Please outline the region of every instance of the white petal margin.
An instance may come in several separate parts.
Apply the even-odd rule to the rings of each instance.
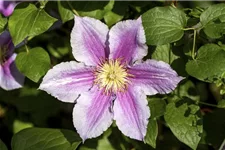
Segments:
[[[176,88],[178,84],[183,78],[183,77],[178,76],[178,75],[170,66],[170,65],[162,61],[157,61],[152,59],[150,60],[146,60],[145,62],[131,66],[128,70],[129,74],[133,75],[129,77],[131,82],[134,87],[143,90],[146,95],[153,95],[158,93],[162,94],[166,94],[169,93]]]
[[[77,101],[77,105],[76,103],[73,112],[73,122],[76,129],[80,136],[83,140],[83,142],[87,139],[96,137],[100,135],[106,130],[109,128],[113,121],[113,114],[111,108],[113,99],[111,95],[106,95],[103,90],[98,90],[97,87],[93,87],[90,91],[86,93],[81,95],[81,96]]]
[[[108,31],[108,27],[103,23],[93,18],[87,17],[81,17],[75,16],[75,24],[72,30],[71,35],[71,41],[72,51],[75,58],[77,60],[91,66],[96,65],[106,58],[106,44]]]
[[[73,103],[79,96],[81,94],[89,90],[93,85],[94,76],[93,73],[93,68],[85,66],[83,63],[78,63],[74,61],[70,61],[72,62],[64,62],[59,64],[55,66],[47,72],[47,73],[43,79],[42,83],[40,85],[39,89],[43,90],[60,100],[64,102],[69,102]]]
[[[110,29],[109,34],[109,39],[110,55],[109,57],[113,59],[122,58],[122,60],[129,63],[133,63],[138,60],[140,60],[145,56],[147,55],[147,50],[148,48],[146,44],[146,40],[141,18],[140,18],[136,20],[130,20],[122,21],[118,23]]]
[[[117,97],[114,103],[113,109],[114,111],[114,118],[119,129],[123,134],[129,137],[134,139],[143,141],[147,131],[147,128],[148,120],[150,116],[150,111],[149,109],[146,95],[140,90],[138,90],[134,89],[130,87],[124,92],[119,92],[117,93]]]
[[[13,54],[4,64],[0,65],[0,87],[4,89],[5,90],[10,90],[17,89],[22,87],[24,83],[24,79],[25,77],[20,73],[16,67],[15,62],[16,54]]]

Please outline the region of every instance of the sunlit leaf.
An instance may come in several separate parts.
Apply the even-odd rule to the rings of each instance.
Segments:
[[[143,26],[144,26],[147,43],[151,45],[161,45],[174,42],[179,40],[183,36],[184,32],[183,30],[187,23],[187,19],[185,13],[178,9],[173,7],[155,7],[142,15]]]
[[[41,77],[49,70],[50,66],[50,59],[48,53],[43,49],[39,47],[35,47],[37,48],[30,49],[29,52],[22,52],[17,55],[16,61],[16,65],[21,73],[22,73],[27,77],[33,81],[36,82],[38,82]]]
[[[19,9],[15,9],[14,13],[13,14],[9,19],[9,23],[8,24],[10,33],[12,37],[14,45],[16,45],[23,41],[26,37],[31,36],[36,36],[48,30],[53,24],[57,19],[54,18],[47,14],[44,9],[40,9],[36,8],[36,6],[32,4],[30,4],[24,8],[22,7],[23,8],[16,7]],[[23,5],[22,3],[21,7]]]

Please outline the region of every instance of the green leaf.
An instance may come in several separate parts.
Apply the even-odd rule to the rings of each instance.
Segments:
[[[217,5],[213,5],[209,7],[202,13],[200,17],[200,21],[203,26],[207,25],[209,23],[218,19],[222,19],[222,22],[225,16],[225,4],[215,4]]]
[[[33,127],[33,124],[29,122],[26,122],[18,120],[14,120],[13,125],[13,132],[14,134],[17,133],[22,130],[28,128]]]
[[[0,138],[0,150],[8,150],[6,146],[2,141]]]
[[[218,103],[218,107],[220,108],[224,108],[225,110],[225,100],[220,100]]]
[[[72,150],[76,149],[81,142],[81,140],[77,133],[74,132],[69,130],[62,129],[58,129],[38,128],[29,128],[19,132],[13,136],[11,146],[12,146],[12,150]]]
[[[174,42],[177,41],[183,37],[184,32],[183,30],[187,23],[187,19],[185,13],[176,8],[170,7],[156,7],[152,9],[143,14],[142,19],[146,37],[147,43],[151,45],[161,45]]]
[[[164,115],[166,106],[166,103],[163,99],[159,98],[148,98],[150,110],[151,112],[151,119],[153,119],[161,116]]]
[[[175,94],[179,97],[181,98],[183,97],[187,97],[191,99],[196,101],[200,101],[200,97],[196,88],[193,82],[189,80],[180,84],[179,85],[175,90],[174,93]]]
[[[29,50],[31,51],[27,52],[22,52],[17,55],[16,60],[16,65],[20,72],[24,74],[24,75],[30,79],[35,82],[38,82],[41,77],[49,70],[50,66],[50,59],[48,53],[43,49],[39,47],[37,47],[35,48]]]
[[[205,81],[212,82],[214,77],[215,78],[222,75],[221,74],[224,72],[225,72],[225,52],[222,48],[217,45],[213,44],[207,44],[203,46],[198,50],[198,54],[196,59],[189,61],[186,65],[186,70],[188,74],[200,80]]]
[[[5,27],[5,26],[7,23],[7,19],[5,18],[0,14],[0,34],[4,31]]]
[[[150,145],[154,148],[156,148],[156,141],[158,133],[158,128],[157,121],[152,119],[150,119],[148,125],[147,129],[147,133],[145,137],[145,142]]]
[[[16,45],[23,41],[26,37],[31,36],[36,36],[48,30],[53,24],[57,19],[54,18],[48,15],[44,10],[45,9],[37,9],[35,5],[31,4],[30,3],[27,7],[23,8],[16,8],[13,14],[9,19],[9,23],[8,24],[10,33],[12,37],[14,45]]]
[[[70,10],[65,8],[65,7],[62,6],[64,5],[68,5],[66,1],[58,1],[58,8],[61,19],[64,24],[66,22],[73,19],[74,18],[74,14]]]
[[[152,59],[160,60],[170,64],[175,60],[179,58],[178,56],[174,55],[170,46],[170,44],[164,44],[166,45],[161,45],[157,46],[155,50],[152,54]]]
[[[109,11],[104,15],[104,19],[106,23],[109,27],[122,20],[123,16],[121,16],[111,11]]]
[[[156,6],[158,4],[153,3],[155,2],[149,1],[128,1],[130,6],[133,7],[134,7],[138,10],[140,10],[144,8],[145,7],[150,5],[152,7]]]
[[[191,100],[189,99],[182,99],[174,103],[173,102],[167,105],[166,110],[164,117],[167,124],[173,133],[179,140],[187,145],[193,149],[196,149],[201,138],[201,134],[203,133],[202,119],[199,106],[193,104]]]
[[[98,9],[103,9],[109,2],[109,0],[84,0],[86,1],[82,0],[75,0],[77,1],[71,0],[67,0],[71,3],[75,10],[82,11],[92,11]]]
[[[204,31],[207,36],[211,38],[216,39],[222,37],[223,34],[225,34],[225,22],[221,23],[217,23],[219,24],[213,23],[211,23],[205,26]]]
[[[111,128],[108,129],[108,130],[104,132],[102,138],[98,140],[98,143],[96,149],[99,150],[117,150],[112,146],[114,145],[110,142],[109,137],[110,136],[112,132]]]

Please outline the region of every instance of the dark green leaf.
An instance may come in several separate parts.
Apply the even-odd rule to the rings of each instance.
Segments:
[[[201,134],[203,133],[202,119],[199,106],[193,104],[191,100],[187,99],[182,99],[174,103],[175,102],[173,102],[167,105],[166,110],[164,117],[167,124],[170,128],[173,133],[179,140],[187,145],[193,149],[196,149],[201,138]]]
[[[152,59],[160,60],[170,64],[179,57],[175,55],[174,55],[170,46],[170,44],[165,44],[167,45],[161,45],[157,46],[155,50],[152,55]]]
[[[138,7],[140,8],[148,6],[154,7],[155,5],[153,1],[129,1],[129,4],[133,7],[139,8]]]
[[[196,101],[200,101],[200,97],[196,88],[192,81],[188,80],[188,81],[182,83],[175,89],[174,94],[178,95],[177,96],[182,98],[183,97],[187,97],[191,99]]]
[[[158,133],[158,128],[157,121],[153,119],[150,119],[148,125],[147,129],[147,133],[145,137],[145,142],[150,145],[154,148],[156,148],[156,141]]]
[[[109,0],[84,0],[86,1],[82,0],[75,0],[77,1],[72,0],[68,0],[70,4],[74,7],[75,10],[80,11],[92,11],[98,9],[103,9],[109,2]]]
[[[31,36],[36,36],[48,30],[53,24],[56,20],[56,19],[50,16],[42,9],[37,9],[35,5],[31,4],[24,8],[16,8],[13,14],[9,19],[9,25],[8,23],[10,33],[12,37],[14,45],[16,45],[23,41],[26,37]]]
[[[16,65],[20,72],[24,74],[24,75],[30,79],[35,82],[38,82],[41,77],[49,70],[50,66],[50,59],[48,53],[43,49],[39,47],[37,47],[35,48],[29,50],[31,51],[27,52],[22,52],[17,55],[16,61]]]
[[[58,1],[58,8],[61,19],[64,24],[65,22],[73,19],[74,18],[74,14],[70,10],[65,8],[65,7],[62,6],[62,4],[63,2],[63,5],[67,5],[69,4],[65,1]]]
[[[7,19],[5,18],[0,14],[0,34],[4,31],[5,27],[5,26],[7,23]]]
[[[59,129],[36,128],[35,128],[30,128],[23,130],[13,136],[11,146],[12,144],[12,150],[75,150],[81,142],[81,140],[77,133],[74,132],[69,130]]]
[[[206,115],[205,115],[203,119],[204,129],[206,131],[206,135],[205,140],[208,144],[212,144],[215,148],[215,149],[219,149],[219,147],[222,143],[225,138],[225,110],[223,109],[218,109],[213,112],[214,113],[209,113]]]
[[[220,38],[224,33],[225,35],[225,22],[221,23],[217,23],[219,24],[213,23],[211,23],[206,26],[205,25],[204,31],[207,36],[214,39]]]
[[[161,116],[164,115],[166,106],[166,102],[162,99],[158,98],[148,98],[150,110],[151,112],[151,118],[153,119]]]
[[[225,100],[220,100],[218,103],[218,107],[220,108],[224,108],[225,110]]]
[[[14,134],[17,133],[22,130],[28,128],[33,127],[33,124],[30,122],[26,122],[18,120],[14,120],[13,125],[13,132]]]
[[[185,13],[176,8],[170,7],[157,7],[150,10],[143,14],[142,19],[147,41],[148,44],[155,45],[161,45],[174,42],[179,40],[183,36],[184,32],[183,30],[187,23],[187,19]]]
[[[118,22],[118,21],[122,20],[123,16],[121,16],[111,11],[109,11],[105,14],[104,19],[105,21],[108,26],[111,26]]]
[[[0,138],[0,150],[8,150],[6,146],[2,141]]]
[[[221,76],[222,73],[225,72],[225,51],[217,45],[213,44],[206,44],[199,49],[198,52],[197,58],[194,60],[189,61],[186,65],[186,70],[188,73],[190,75],[200,80],[205,81],[212,82],[215,77]]]
[[[217,19],[222,19],[222,21],[224,20],[225,16],[225,4],[215,4],[217,5],[213,5],[209,7],[201,14],[200,19],[201,24],[204,26],[211,22],[216,20]]]

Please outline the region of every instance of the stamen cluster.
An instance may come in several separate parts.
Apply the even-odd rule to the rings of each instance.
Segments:
[[[95,73],[95,82],[100,88],[104,88],[105,92],[107,93],[119,91],[125,91],[127,86],[129,82],[128,77],[131,75],[127,73],[127,70],[125,65],[121,63],[119,59],[115,59],[117,60],[110,60],[106,61],[101,64],[97,66]]]

